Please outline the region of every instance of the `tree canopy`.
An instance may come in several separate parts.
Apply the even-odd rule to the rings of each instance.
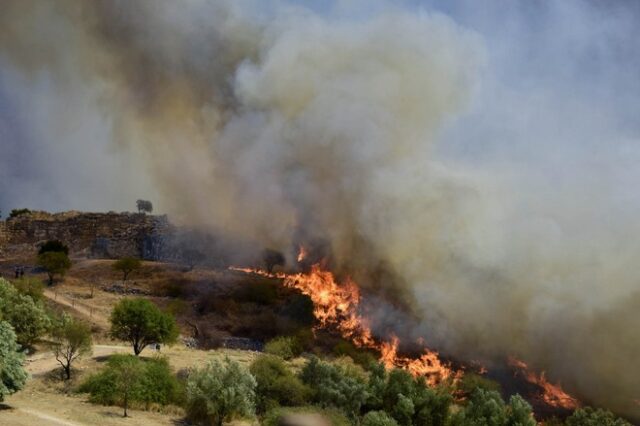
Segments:
[[[18,343],[24,346],[30,346],[43,334],[47,331],[50,325],[50,320],[41,302],[25,294],[21,294],[14,286],[4,279],[0,278],[0,318],[10,324],[17,337]]]
[[[136,205],[139,213],[151,213],[153,210],[153,206],[151,202],[147,200],[144,200],[140,199],[136,201]]]
[[[122,299],[114,308],[110,316],[111,326],[111,336],[117,339],[130,342],[137,357],[147,345],[155,342],[160,343],[173,343],[177,339],[178,333],[178,329],[174,317],[170,314],[162,312],[157,306],[148,300],[140,298]]]
[[[23,388],[27,379],[27,374],[23,367],[24,355],[19,351],[20,347],[16,341],[16,336],[10,324],[5,321],[0,321],[0,401],[3,401],[5,396],[15,393]]]
[[[140,259],[133,257],[124,257],[113,263],[112,268],[117,271],[122,273],[122,281],[124,286],[127,279],[131,273],[140,269],[142,265]]]
[[[68,256],[63,252],[49,251],[38,255],[37,264],[46,271],[49,278],[49,285],[52,285],[56,275],[64,276],[71,267],[71,262]]]

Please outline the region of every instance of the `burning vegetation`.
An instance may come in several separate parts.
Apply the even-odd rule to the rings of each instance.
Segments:
[[[313,312],[317,322],[316,328],[334,331],[360,348],[371,349],[379,353],[379,360],[387,369],[398,368],[408,371],[415,377],[423,377],[431,387],[444,383],[454,384],[463,377],[465,370],[473,371],[484,376],[488,371],[486,367],[474,364],[464,365],[456,363],[442,359],[438,352],[427,347],[422,340],[418,342],[422,347],[422,353],[416,356],[408,356],[400,353],[400,338],[393,334],[386,338],[377,337],[369,325],[369,320],[360,313],[361,292],[356,282],[348,276],[339,281],[334,274],[325,267],[327,262],[321,261],[311,265],[307,271],[294,273],[280,272],[270,272],[264,269],[231,267],[234,270],[282,280],[284,287],[295,289],[310,298],[314,306]],[[539,374],[532,371],[526,363],[510,356],[507,363],[514,372],[513,377],[517,380],[523,380],[534,386],[537,393],[530,396],[546,405],[544,412],[568,412],[581,407],[580,402],[562,389],[560,385],[549,382],[544,371]],[[309,258],[309,252],[304,246],[300,246],[296,259],[299,265]]]

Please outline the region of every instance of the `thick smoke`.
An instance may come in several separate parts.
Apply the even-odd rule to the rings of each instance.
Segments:
[[[514,7],[489,16],[472,13],[473,3],[460,2],[448,12],[459,20],[431,11],[380,6],[373,11],[343,4],[341,13],[280,4],[272,10],[260,2],[214,1],[5,1],[0,19],[0,75],[3,187],[0,204],[32,202],[36,207],[125,208],[142,195],[185,224],[208,226],[285,251],[300,242],[327,241],[337,270],[353,273],[364,287],[397,288],[422,321],[420,332],[430,345],[459,358],[490,360],[509,353],[521,357],[584,399],[637,417],[640,373],[640,292],[634,267],[638,262],[638,198],[623,185],[637,183],[638,127],[629,124],[629,111],[640,91],[629,55],[640,49],[619,35],[640,14],[621,5],[612,10],[566,2],[562,7]]]

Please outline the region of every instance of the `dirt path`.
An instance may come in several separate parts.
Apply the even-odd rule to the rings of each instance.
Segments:
[[[47,373],[61,365],[56,360],[52,352],[43,352],[27,358],[25,368],[32,375],[38,375]],[[132,352],[131,346],[99,345],[93,345],[93,352],[91,356],[93,358],[104,357],[116,353],[128,353]]]
[[[37,418],[40,420],[36,423],[39,425],[43,425],[42,420],[46,421],[45,425],[50,425],[48,424],[59,426],[80,426],[79,424],[70,422],[32,409],[26,408],[19,408],[18,411]]]

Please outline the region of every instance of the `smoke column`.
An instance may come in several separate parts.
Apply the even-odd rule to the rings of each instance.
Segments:
[[[288,251],[300,237],[326,240],[338,269],[352,272],[364,287],[397,287],[421,320],[419,332],[431,346],[464,359],[490,360],[510,353],[520,357],[585,400],[635,417],[640,414],[632,399],[640,399],[640,293],[638,272],[640,198],[637,194],[640,129],[632,111],[640,111],[638,8],[628,1],[611,6],[567,1],[555,6],[490,4],[480,12],[472,2],[452,2],[447,10],[437,11],[434,5],[339,2],[320,10],[293,3],[220,1],[3,1],[0,17],[0,166],[2,211],[12,207],[105,209],[130,208],[136,198],[147,198],[182,223],[219,229],[233,235],[258,239],[263,245]],[[389,273],[380,277],[370,272],[382,269]]]

